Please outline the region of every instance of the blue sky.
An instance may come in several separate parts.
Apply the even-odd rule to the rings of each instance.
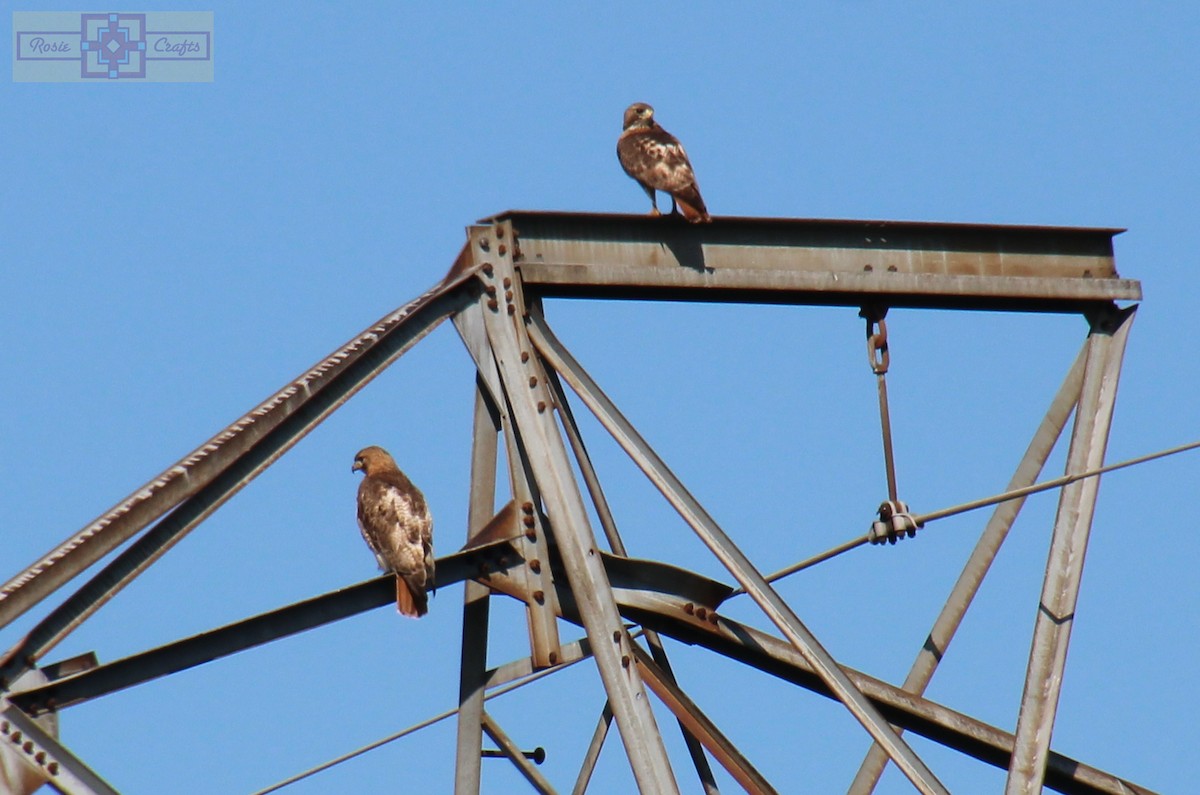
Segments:
[[[8,578],[381,316],[433,285],[454,261],[469,223],[508,208],[643,213],[645,196],[619,169],[613,148],[625,105],[644,100],[687,146],[713,214],[1119,227],[1117,268],[1146,292],[1129,344],[1107,459],[1114,461],[1196,439],[1195,278],[1200,10],[1187,4],[1025,3],[990,10],[892,2],[773,4],[737,13],[717,4],[610,4],[603,12],[550,4],[409,6],[299,2],[284,7],[216,2],[213,84],[66,85],[1,82],[0,325],[6,376],[0,395],[0,578]],[[706,507],[763,570],[772,570],[863,533],[884,492],[875,391],[853,309],[558,302],[546,306],[550,324]],[[431,501],[441,553],[464,541],[473,368],[452,327],[443,325],[191,535],[50,655],[51,661],[94,649],[104,661],[373,576],[375,566],[354,525],[352,454],[367,443],[387,446]],[[439,591],[427,620],[407,623],[386,608],[64,712],[62,739],[123,792],[249,792],[448,708],[456,703],[461,587]],[[1103,479],[1053,747],[1159,792],[1184,792],[1193,777],[1197,590],[1187,550],[1200,462],[1193,453]],[[894,311],[890,316],[892,414],[901,495],[920,511],[1001,492],[1087,331],[1080,317]],[[894,548],[858,550],[781,584],[781,593],[838,660],[893,682],[902,679],[987,517],[983,513],[947,521]],[[869,741],[843,708],[699,650],[669,645],[681,684],[782,791],[836,792],[848,786]],[[1014,727],[1056,498],[1031,498],[928,695],[1005,729]],[[568,790],[604,700],[594,670],[582,665],[492,703],[492,712],[519,744],[547,748],[546,775]],[[601,430],[583,423],[631,555],[666,560],[730,581]],[[314,793],[390,787],[450,791],[455,735],[450,721],[285,790]],[[953,792],[999,791],[1003,773],[916,738],[912,744]],[[502,664],[527,648],[519,611],[496,599],[490,662]],[[615,737],[603,753],[594,792],[628,791],[632,780]],[[485,792],[525,791],[506,762],[484,760]],[[672,726],[668,738],[680,782],[691,788],[690,769]],[[48,604],[0,633],[6,649]],[[730,606],[731,616],[766,627],[750,603]],[[912,791],[892,769],[878,792]],[[1062,472],[1061,448],[1046,473]]]

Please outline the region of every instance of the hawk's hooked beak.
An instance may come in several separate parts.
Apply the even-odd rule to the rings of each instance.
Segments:
[[[356,460],[353,464],[351,471],[355,472],[363,470],[363,466],[361,461]]]

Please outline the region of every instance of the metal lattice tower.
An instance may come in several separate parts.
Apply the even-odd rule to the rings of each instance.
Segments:
[[[1140,285],[1116,275],[1111,229],[725,218],[701,226],[639,216],[512,212],[469,226],[466,244],[444,281],[371,327],[20,573],[0,589],[0,628],[51,596],[61,601],[0,660],[0,747],[7,758],[66,793],[115,792],[37,717],[391,602],[391,577],[380,577],[102,665],[89,658],[39,668],[47,652],[173,545],[447,317],[451,318],[474,362],[477,378],[467,546],[438,560],[438,586],[465,580],[455,792],[478,793],[485,733],[539,792],[556,791],[483,708],[487,691],[585,659],[593,661],[609,701],[578,779],[585,785],[611,720],[615,720],[635,780],[642,793],[677,793],[680,788],[646,692],[650,690],[677,718],[703,788],[715,792],[709,759],[715,760],[748,792],[776,791],[676,682],[660,639],[663,635],[710,650],[840,701],[876,743],[849,790],[868,794],[889,759],[923,794],[947,791],[901,734],[910,731],[1008,771],[1007,792],[1131,793],[1149,791],[1049,749],[1084,557],[1127,336],[1137,307],[1115,304],[1141,299]],[[886,311],[891,308],[1083,314],[1090,331],[1002,497],[958,580],[907,679],[898,687],[838,664],[770,583],[816,559],[767,577],[758,570],[560,342],[542,313],[542,299],[577,297],[859,307],[868,324],[868,348],[878,380],[886,450],[888,445]],[[1071,415],[1075,415],[1033,640],[1015,733],[991,726],[921,696],[974,594]],[[668,564],[629,558],[571,409],[568,388],[651,481],[738,584],[735,588]],[[529,629],[529,656],[487,671],[489,601],[503,595],[523,603]],[[829,554],[869,542],[893,542],[950,513],[914,515],[897,498],[888,452],[890,494],[870,532]],[[734,593],[747,593],[779,632],[770,635],[722,616],[720,605]],[[132,542],[81,587],[71,580],[126,542]],[[564,621],[583,626],[587,638],[569,644],[559,638]],[[497,498],[501,450],[511,491]]]

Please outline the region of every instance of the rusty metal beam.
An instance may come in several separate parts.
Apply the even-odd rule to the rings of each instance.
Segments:
[[[579,488],[574,479],[564,442],[558,431],[543,373],[527,336],[523,294],[513,268],[512,225],[502,222],[490,227],[471,227],[468,237],[470,255],[478,262],[485,293],[490,297],[484,316],[484,324],[525,460],[542,499],[564,571],[589,640],[597,667],[610,701],[631,768],[640,791],[669,794],[679,792],[671,765],[639,675],[629,664],[631,650],[596,543]],[[542,569],[550,569],[550,559],[540,562]]]
[[[478,795],[481,783],[482,716],[485,692],[490,589],[474,580],[465,582],[460,670],[459,707],[457,726],[455,777],[455,795]],[[471,484],[468,505],[468,541],[483,528],[494,509],[500,419],[498,411],[479,375],[476,383],[471,468]]]
[[[534,788],[538,792],[542,795],[556,795],[556,791],[546,778],[522,752],[520,748],[514,743],[485,710],[482,715],[482,726],[485,733],[498,745],[504,756],[508,758]]]
[[[556,591],[549,580],[549,569],[541,569],[540,562],[549,558],[544,525],[544,518],[538,508],[541,503],[534,477],[526,464],[528,456],[524,452],[524,445],[513,421],[510,399],[502,384],[495,357],[487,337],[484,318],[484,306],[478,303],[457,313],[454,318],[455,327],[476,365],[480,380],[496,406],[504,437],[511,492],[517,504],[522,505],[522,525],[530,531],[517,540],[518,551],[525,560],[539,562],[522,570],[522,575],[538,583],[526,589],[529,594],[542,593],[542,601],[531,598],[526,603],[526,617],[532,653],[539,666],[553,666],[560,652],[557,619]]]
[[[1117,276],[1111,238],[1121,230],[1103,229],[800,219],[716,218],[711,224],[689,225],[672,219],[641,216],[513,211],[498,217],[513,222],[520,248],[518,267],[530,293],[548,296],[824,304],[861,306],[866,296],[890,306],[1073,312],[1118,300],[1141,300],[1140,284]]]
[[[394,576],[385,575],[361,583],[287,606],[127,657],[24,691],[9,694],[9,699],[30,713],[66,707],[201,664],[394,602]],[[437,560],[436,579],[439,588],[479,574],[484,564],[493,571],[519,562],[508,541],[499,541],[486,546],[455,553]]]
[[[832,694],[804,659],[789,643],[715,614],[715,608],[732,591],[730,587],[668,564],[602,555],[623,616],[683,642],[710,649],[828,697]],[[1006,768],[1012,752],[1012,735],[850,669],[844,670],[892,723],[994,765]],[[151,665],[162,675],[225,656],[215,647],[187,649],[188,645],[212,633],[206,633],[28,691],[11,694],[10,700],[38,712],[52,697],[70,705],[152,678]],[[394,602],[394,584],[382,577],[290,606],[224,628],[232,632],[262,638],[242,649]],[[1046,786],[1061,792],[1110,795],[1151,794],[1151,791],[1059,754],[1050,753]],[[486,673],[489,689],[536,673],[532,661],[525,657]],[[495,589],[523,600],[515,578],[508,573],[512,562],[491,563],[485,579]],[[562,667],[589,655],[591,645],[583,641],[563,645]],[[145,665],[135,681],[113,682],[123,663],[133,663],[138,656]],[[459,578],[450,557],[438,561],[439,584],[443,586]],[[285,626],[290,614],[300,609],[309,614],[304,622]],[[579,623],[578,613],[567,599],[563,618]],[[167,657],[160,665],[151,655]],[[47,688],[64,685],[57,693]]]
[[[677,716],[677,721],[690,757],[699,779],[702,792],[706,795],[719,795],[719,788],[705,752],[705,746],[687,721]],[[657,675],[661,677],[666,687],[676,688],[677,684],[674,672],[659,635],[651,629],[644,632],[651,658],[657,667]]]
[[[600,754],[612,723],[613,715],[610,702],[606,700],[587,750],[574,786],[572,790],[572,795],[583,795],[586,791]]]
[[[910,781],[923,793],[946,793],[945,789],[934,774],[882,717],[866,697],[857,690],[833,658],[724,531],[704,509],[556,338],[540,316],[531,315],[530,335],[538,350],[579,396],[619,444],[769,618],[813,666],[833,692],[876,742],[880,744]]]
[[[675,639],[709,649],[830,698],[835,697],[809,664],[790,643],[724,617],[710,613],[700,619],[698,610],[688,614],[681,599],[669,606],[661,597],[646,598],[637,591],[618,590],[624,615]],[[999,768],[1007,768],[1013,752],[1014,736],[1009,733],[847,667],[845,673],[891,723]],[[1152,795],[1152,791],[1052,751],[1048,760],[1045,786],[1056,791],[1076,795]]]
[[[1015,749],[1006,786],[1006,795],[1034,795],[1041,790],[1074,618],[1089,535],[1099,487],[1099,478],[1089,478],[1066,486],[1061,493],[1039,606],[1037,610],[1027,674],[1017,725]],[[1087,359],[1067,464],[1067,473],[1096,469],[1103,465],[1126,342],[1137,307],[1106,313],[1094,317],[1087,347]]]
[[[119,795],[115,789],[51,735],[45,731],[29,715],[6,699],[0,696],[0,743],[13,748],[25,764],[36,770],[55,789],[64,795]]]
[[[730,587],[689,571],[659,562],[603,555],[604,563],[623,617],[687,644],[706,648],[832,699],[835,695],[793,644],[720,615],[715,610],[732,591]],[[992,765],[1007,769],[1013,750],[1014,735],[845,666],[845,674],[893,725],[920,735]],[[1045,786],[1060,792],[1082,795],[1153,795],[1152,791],[1062,755],[1050,753]],[[522,600],[521,580],[500,569],[487,577],[491,588]],[[566,619],[580,623],[568,592],[561,601]],[[532,670],[524,660],[520,673]]]
[[[773,795],[776,791],[755,767],[682,690],[675,683],[674,677],[655,664],[650,654],[637,645],[633,644],[635,657],[643,672],[644,679],[657,696],[675,715],[690,735],[696,737],[746,792],[752,795]]]
[[[441,283],[376,323],[317,363],[313,368],[109,510],[0,588],[0,628],[7,624],[149,524],[170,513],[35,627],[22,643],[8,653],[0,679],[13,679],[202,521],[454,311],[472,300],[473,275],[461,259]]]
[[[488,694],[484,700],[490,699],[496,690],[514,681],[559,670],[591,657],[591,647],[586,638],[562,644],[562,654],[560,662],[548,669],[537,666],[530,657],[521,657],[499,666],[489,669],[485,674],[486,687],[493,692]]]
[[[910,670],[902,686],[905,691],[922,695],[944,656],[965,614],[1024,503],[1022,498],[999,504],[995,509]],[[1012,490],[1029,486],[1037,479],[1056,444],[1079,398],[1085,361],[1085,351],[1081,350],[1060,387],[1015,471],[1006,490]],[[887,757],[877,745],[873,745],[848,790],[848,795],[869,795],[873,790],[887,763]]]
[[[576,422],[566,394],[556,373],[551,367],[544,366],[553,398],[559,410],[562,425],[599,520],[613,553],[620,556],[627,556],[627,551],[606,498],[598,476]],[[719,795],[719,790],[702,744],[680,719],[679,726],[705,795]],[[674,674],[664,647],[656,632],[650,631],[645,636],[655,662],[674,685]]]

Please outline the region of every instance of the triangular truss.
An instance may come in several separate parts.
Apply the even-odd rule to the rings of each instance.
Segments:
[[[33,718],[390,602],[390,578],[378,578],[106,664],[81,659],[71,668],[37,668],[49,650],[191,530],[447,317],[451,317],[475,364],[477,381],[467,547],[438,561],[438,586],[466,580],[455,784],[457,793],[478,793],[485,733],[540,792],[555,790],[483,707],[489,690],[590,657],[609,698],[575,786],[582,792],[613,718],[641,792],[678,793],[679,785],[648,698],[647,687],[677,718],[704,791],[716,792],[710,757],[750,793],[775,790],[675,681],[660,635],[703,647],[840,701],[875,742],[850,792],[870,793],[888,759],[924,794],[947,790],[901,735],[909,730],[1008,771],[1008,793],[1036,793],[1044,786],[1067,792],[1126,793],[1146,790],[1050,750],[1050,740],[1099,478],[1085,477],[1062,488],[1017,728],[1009,733],[921,697],[1023,500],[1000,502],[902,687],[891,685],[840,665],[554,335],[541,310],[545,296],[868,306],[876,319],[889,307],[1083,313],[1091,331],[1008,486],[1012,490],[1033,484],[1073,413],[1067,474],[1096,470],[1103,460],[1126,339],[1136,307],[1118,309],[1114,301],[1139,301],[1140,285],[1116,276],[1111,230],[731,218],[696,227],[669,219],[523,212],[502,215],[468,228],[468,241],[446,278],[428,292],[379,321],[0,588],[0,628],[52,595],[66,595],[0,662],[3,752],[65,793],[103,793],[115,791]],[[617,442],[738,583],[737,589],[670,565],[629,558],[571,410],[567,388]],[[531,655],[497,669],[485,669],[489,600],[502,593],[526,605]],[[773,636],[729,619],[719,609],[735,591],[749,594],[781,635]],[[494,514],[501,443],[512,498]],[[69,581],[128,541],[133,541],[84,584],[70,591]],[[558,635],[562,620],[582,625],[587,638],[568,644]],[[597,517],[609,550],[601,550],[591,516]]]

